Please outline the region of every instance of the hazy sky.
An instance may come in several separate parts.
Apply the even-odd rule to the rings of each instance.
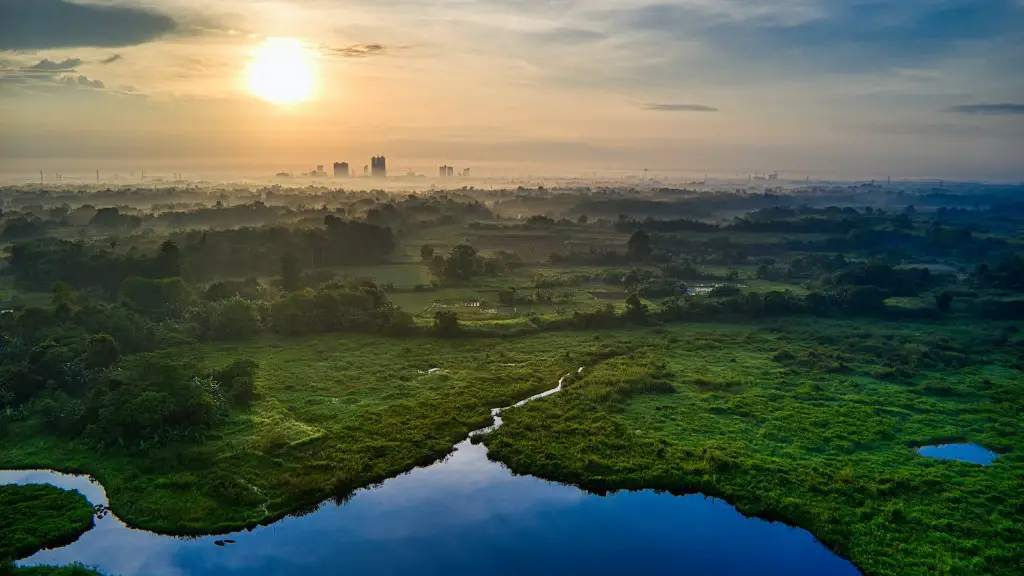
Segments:
[[[775,170],[854,177],[921,176],[1024,180],[1024,0],[439,0],[144,0],[0,0],[0,169],[57,170],[143,165],[175,171],[227,167],[291,170],[344,159],[359,167],[374,153],[387,153],[392,172],[446,162],[489,169],[676,169],[722,173]],[[316,74],[310,101],[281,107],[258,98],[247,89],[246,72],[259,46],[272,36],[302,42]]]

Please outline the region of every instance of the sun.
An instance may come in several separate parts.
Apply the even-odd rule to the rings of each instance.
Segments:
[[[253,52],[254,57],[247,70],[248,89],[254,95],[269,102],[280,105],[293,104],[309,100],[314,93],[315,75],[311,52],[298,40],[278,38],[269,38]]]

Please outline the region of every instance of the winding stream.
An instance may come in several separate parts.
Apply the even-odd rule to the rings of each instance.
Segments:
[[[698,495],[677,496],[649,491],[616,493],[602,498],[574,488],[528,476],[515,476],[501,464],[487,459],[485,446],[472,444],[470,437],[501,426],[500,409],[493,409],[494,425],[474,432],[444,460],[388,480],[376,487],[359,490],[342,506],[325,501],[316,512],[233,534],[185,539],[130,528],[110,512],[99,515],[95,527],[74,543],[58,549],[41,551],[22,561],[21,565],[85,563],[113,576],[153,575],[404,574],[508,574],[541,573],[631,574],[858,575],[858,569],[823,546],[808,531],[744,516],[723,501]],[[104,488],[89,478],[46,471],[0,471],[0,484],[46,483],[82,492],[94,505],[108,505]],[[559,392],[568,375],[554,388],[517,403],[513,407]]]

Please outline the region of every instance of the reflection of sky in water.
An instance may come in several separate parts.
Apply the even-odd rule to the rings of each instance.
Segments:
[[[640,573],[838,575],[858,574],[853,566],[826,550],[806,531],[744,517],[723,502],[698,496],[677,497],[649,492],[620,493],[604,498],[531,477],[511,475],[502,465],[486,460],[486,448],[463,442],[448,460],[389,480],[374,489],[361,490],[342,508],[328,502],[315,513],[242,533],[182,540],[129,529],[111,515],[97,521],[97,526],[69,547],[37,553],[25,564],[82,562],[114,575],[172,575],[385,574]],[[102,489],[83,479],[39,473],[0,472],[0,483],[52,481],[64,487],[80,489],[95,503],[103,502]],[[213,541],[232,538],[238,543],[218,548]]]
[[[918,449],[918,453],[925,457],[951,460],[955,460],[984,465],[990,465],[999,455],[975,444],[946,444],[944,445],[925,446]]]

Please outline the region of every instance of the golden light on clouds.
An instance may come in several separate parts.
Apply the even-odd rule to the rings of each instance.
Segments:
[[[316,83],[316,71],[312,52],[297,40],[280,38],[270,38],[253,51],[253,59],[247,69],[247,89],[254,95],[269,102],[280,105],[295,104],[309,100],[313,95]]]

